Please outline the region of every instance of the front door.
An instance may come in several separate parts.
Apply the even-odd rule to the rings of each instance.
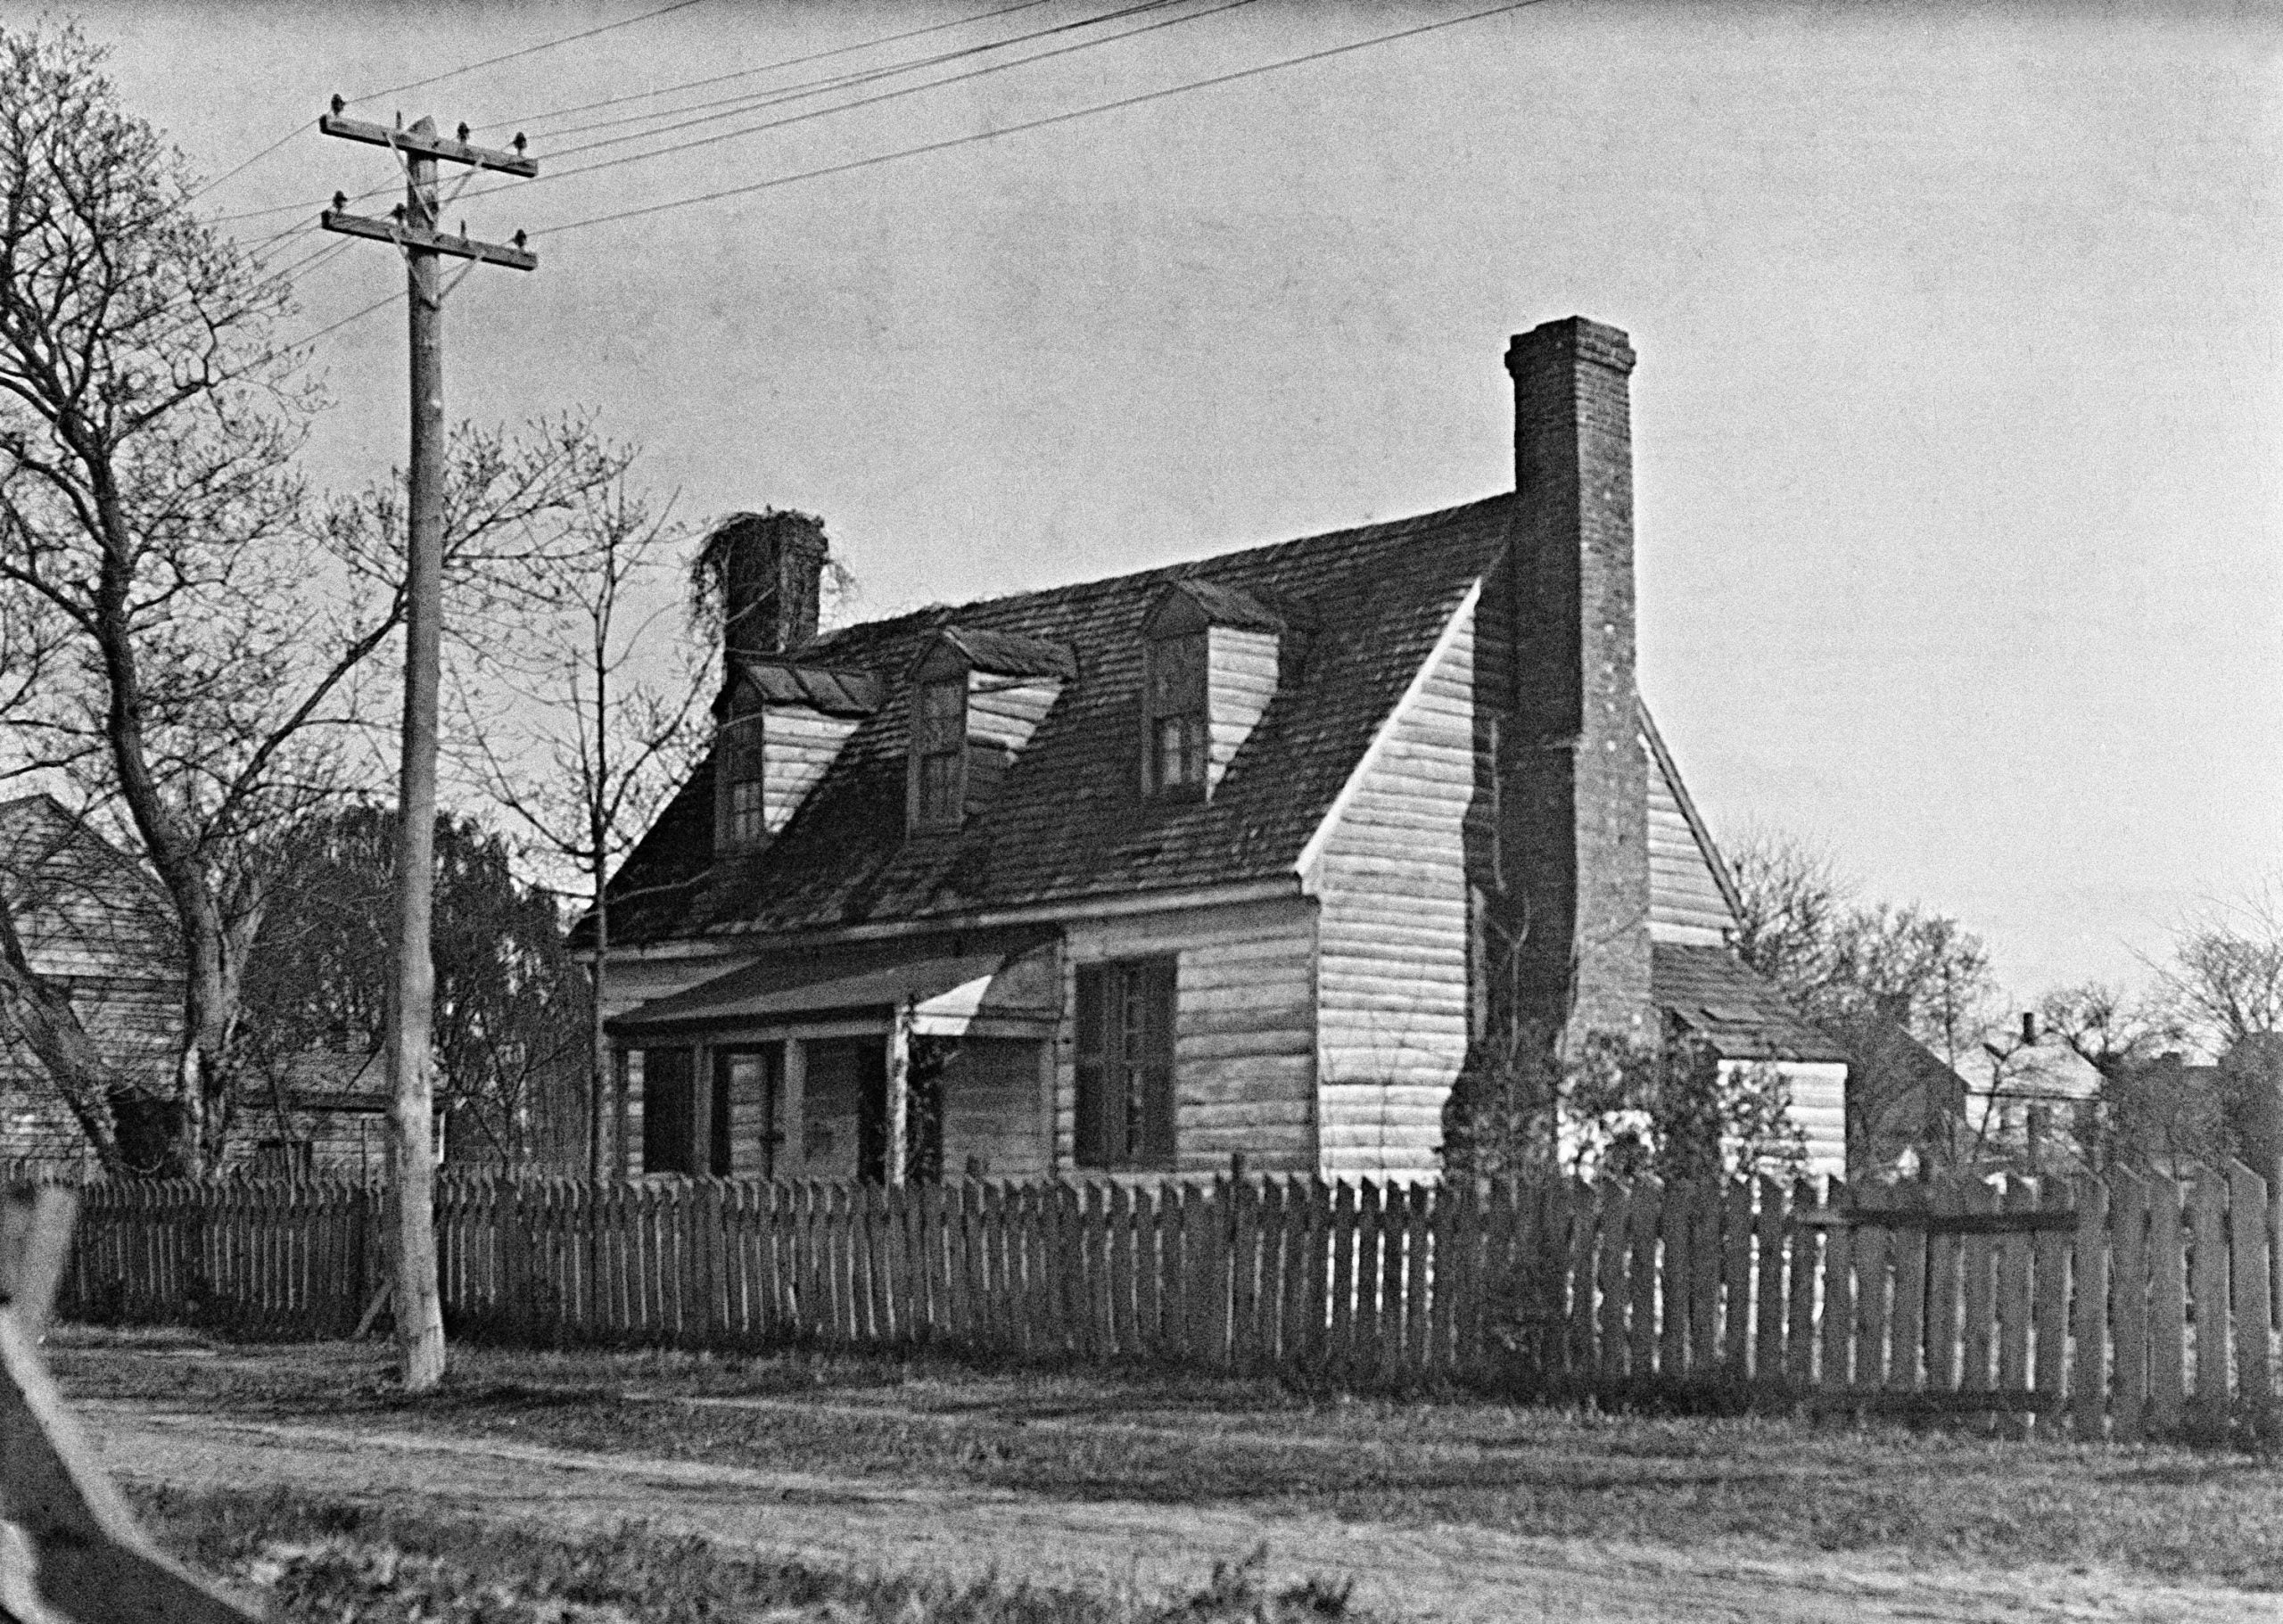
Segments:
[[[770,1178],[776,1173],[776,1148],[781,1137],[778,1107],[782,1045],[771,1044],[714,1050],[708,1156],[709,1170],[717,1176]]]

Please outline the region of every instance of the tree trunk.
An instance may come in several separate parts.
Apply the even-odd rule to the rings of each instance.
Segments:
[[[608,920],[605,871],[598,861],[594,874],[592,916],[594,922],[594,965],[591,978],[588,1177],[598,1182],[603,1176],[606,1113],[611,1078],[610,1054],[605,1024],[605,1003],[607,984]]]

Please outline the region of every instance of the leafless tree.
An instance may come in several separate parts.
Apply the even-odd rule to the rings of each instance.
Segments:
[[[240,983],[260,922],[276,832],[366,772],[363,687],[402,620],[400,501],[393,483],[329,507],[313,501],[293,466],[316,398],[298,352],[274,335],[292,293],[266,266],[196,217],[187,167],[148,124],[124,111],[101,71],[101,54],[72,29],[55,35],[0,30],[0,605],[10,661],[0,691],[17,701],[3,772],[60,774],[147,860],[172,905],[184,982],[181,1046],[172,1086],[182,1163],[209,1168],[222,1156]],[[508,564],[549,547],[544,523],[598,477],[596,439],[573,419],[527,438],[466,431],[459,438],[450,578],[476,593],[515,590]]]
[[[2159,975],[2159,990],[2164,1004],[2179,1023],[2216,1051],[2226,1051],[2253,1035],[2283,1030],[2283,901],[2273,880],[2253,886],[2230,900],[2211,902],[2188,918],[2174,934],[2171,960]]]
[[[573,527],[583,543],[576,553],[552,561],[541,586],[553,610],[539,634],[492,653],[487,663],[518,696],[520,749],[509,749],[491,729],[465,726],[466,755],[486,794],[511,813],[542,855],[580,875],[589,919],[592,980],[585,1134],[589,1176],[600,1177],[611,1058],[603,1025],[607,993],[611,874],[688,775],[706,739],[705,694],[713,681],[712,641],[680,645],[678,655],[659,649],[659,622],[672,613],[664,556],[680,538],[666,510],[655,511],[622,480],[610,488],[588,491]]]

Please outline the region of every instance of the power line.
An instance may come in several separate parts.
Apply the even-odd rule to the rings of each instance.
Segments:
[[[716,140],[726,139],[832,112],[845,111],[975,78],[1002,71],[1076,51],[1117,42],[1150,29],[1139,29],[1101,39],[1090,40],[1007,62],[995,64],[865,98],[805,113],[795,119],[754,127],[754,130],[726,132],[721,136],[677,144],[672,151],[682,151]],[[1007,40],[970,46],[908,64],[909,68],[920,68],[1083,29],[1095,27],[1184,4],[1187,0],[1139,0],[1135,3],[1095,16],[1058,25]],[[711,113],[685,121],[552,151],[548,154],[551,162],[573,155],[632,141],[659,136],[735,117],[754,108],[741,105],[728,111]],[[1231,8],[1224,4],[1186,17],[1163,20],[1149,28],[1167,26]],[[601,165],[591,165],[564,172],[567,174],[586,173]],[[839,83],[845,86],[852,77],[862,83],[862,76],[843,76]],[[655,154],[636,154],[624,161],[628,161]],[[747,98],[728,98],[740,103]],[[755,105],[771,104],[764,101]]]
[[[699,4],[702,0],[672,0],[672,3],[636,16],[529,46],[432,76],[343,99],[350,103],[366,101],[414,88],[424,87],[494,65],[622,29]]]
[[[312,126],[304,122],[296,125],[275,141],[243,161],[222,175],[206,182],[189,193],[189,200],[193,201],[233,177],[260,160],[276,152]]]
[[[344,102],[359,102],[439,82],[501,62],[540,52],[621,29],[699,4],[701,0],[673,0],[672,4],[630,18],[548,41],[417,80],[345,98]],[[270,144],[221,175],[198,187],[189,194],[192,201],[215,188],[315,127],[310,122],[298,123]],[[254,214],[279,211],[273,209],[219,218],[250,218]],[[311,205],[295,204],[285,207],[301,208]]]
[[[735,116],[735,111],[778,103],[808,93],[854,86],[1084,27],[1091,27],[1138,12],[1179,4],[1181,0],[1150,0],[1150,4],[1127,6],[1120,10],[1038,30],[867,70],[852,70],[820,78],[672,108],[566,127],[546,133],[549,141],[591,130],[634,123],[646,123],[713,108],[730,108],[734,111],[715,117]],[[558,157],[606,143],[552,151],[549,157]],[[643,133],[667,133],[663,129]]]
[[[1016,3],[944,22],[776,62],[663,87],[540,112],[529,112],[493,120],[494,127],[511,125],[523,127],[561,117],[638,101],[655,99],[685,91],[845,55],[1031,9],[1050,0],[1019,0]]]
[[[594,151],[604,147],[668,134],[703,124],[716,122],[771,105],[921,69],[983,52],[1007,48],[1079,29],[1093,27],[1185,3],[1182,0],[1141,0],[1135,4],[1092,16],[969,47],[852,74],[838,75],[809,83],[754,93],[751,97],[723,98],[741,104],[726,111],[579,145],[548,154],[550,163],[569,153]],[[1117,42],[1155,29],[1212,14],[1251,0],[1231,0],[1227,3],[1183,18],[1169,19],[1147,27],[992,66],[946,76],[932,81],[825,108],[661,150],[657,153],[639,153],[566,170],[553,171],[532,185],[610,167],[615,163],[637,161],[724,139],[760,133],[836,112],[856,109],[986,74],[993,73],[1086,48]],[[276,205],[264,209],[216,217],[217,224],[322,205],[327,199],[314,199],[303,203]],[[696,109],[682,108],[634,117],[634,121],[675,117]],[[363,201],[392,190],[392,184],[354,194],[350,201]],[[482,196],[496,187],[473,192],[471,196]],[[843,47],[843,53],[865,46]],[[868,42],[876,45],[890,41]]]
[[[1204,78],[1000,128],[795,173],[700,195],[596,216],[541,229],[558,234],[834,176],[1036,129],[1239,81],[1528,8],[1544,0],[1513,0],[1455,17]],[[403,294],[396,292],[293,342],[294,347],[309,344],[397,301]]]
[[[1198,21],[1250,4],[1255,0],[1223,0],[1205,10],[1158,20],[1103,38],[1084,40],[1006,62],[972,69],[919,84],[681,143],[653,152],[634,153],[564,169],[555,169],[531,185],[537,185],[623,165],[681,153],[696,148],[779,129],[823,117],[860,109],[1135,37],[1142,34]],[[1150,0],[1145,4],[1109,14],[1109,19],[1161,8],[1181,0]],[[683,127],[674,126],[645,134],[662,135]],[[470,194],[479,197],[504,188],[496,187]]]
[[[286,349],[297,349],[308,345],[315,341],[404,298],[406,293],[400,289],[392,292],[375,301],[327,326],[287,343]]]
[[[1544,0],[1512,0],[1507,4],[1227,73],[998,128],[694,196],[583,218],[556,226],[534,228],[532,235],[563,233],[841,174],[1067,122],[1104,112],[1128,108],[1257,77],[1540,4]]]

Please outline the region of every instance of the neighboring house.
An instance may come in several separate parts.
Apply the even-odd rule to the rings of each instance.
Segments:
[[[1119,577],[816,633],[822,525],[799,514],[741,515],[726,525],[726,680],[713,751],[613,880],[610,1028],[623,1057],[617,1160],[636,1169],[820,1176],[1031,1175],[1067,1170],[1264,1171],[1434,1177],[1453,1085],[1517,1023],[1654,1042],[1674,1023],[1705,1036],[1730,1064],[1784,1068],[1819,1168],[1842,1165],[1845,1056],[1729,952],[1735,890],[1636,691],[1628,343],[1622,333],[1572,317],[1513,341],[1518,490],[1422,515]]]
[[[1908,1032],[1907,994],[1883,996],[1872,1010],[1840,1024],[1837,1034],[1848,1054],[1847,1109],[1849,1177],[1859,1179],[1916,1172],[1925,1166],[1950,1167],[1973,1156],[1975,1118],[1968,1109],[1968,1081]]]
[[[183,990],[173,914],[155,878],[51,797],[40,793],[0,804],[0,886],[30,969],[64,992],[110,1073],[103,1097],[91,1103],[107,1119],[130,1165],[157,1166],[168,1153],[174,1118],[168,1105],[178,1050]],[[315,1051],[291,1059],[276,1079],[249,1076],[239,1086],[227,1159],[251,1173],[377,1173],[384,1150],[385,1100],[377,1059]],[[30,1050],[0,995],[0,1160],[93,1171],[95,1153],[45,1066]]]
[[[110,1086],[87,1107],[111,1121],[129,1150],[165,1127],[152,1118],[152,1103],[167,1096],[179,1027],[181,984],[175,959],[172,919],[155,882],[142,868],[45,794],[0,802],[0,886],[30,969],[64,992],[109,1073]],[[13,1022],[5,998],[0,998],[0,1159],[91,1167],[95,1154],[55,1082]]]

